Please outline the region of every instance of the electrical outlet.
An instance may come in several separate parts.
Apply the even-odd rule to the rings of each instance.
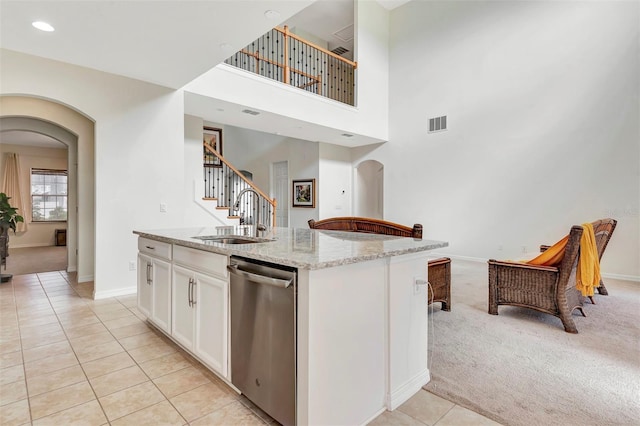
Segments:
[[[499,251],[503,251],[503,245],[498,245],[497,250]]]
[[[413,294],[416,295],[420,293],[420,286],[424,286],[428,285],[428,282],[424,279],[417,277],[413,276]]]
[[[527,253],[527,247],[525,246],[520,247],[522,248],[522,253]]]
[[[165,203],[160,203],[160,212],[167,212],[167,204]]]
[[[134,261],[130,261],[129,264],[129,271],[135,271],[136,269],[136,265]]]

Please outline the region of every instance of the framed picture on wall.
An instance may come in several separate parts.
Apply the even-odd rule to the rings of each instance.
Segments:
[[[222,148],[223,148],[222,141],[222,130],[218,128],[204,127],[203,130],[203,142],[214,148],[220,155],[223,155]],[[207,148],[203,146],[203,163],[205,167],[221,167],[221,162],[219,158],[208,150]]]
[[[292,203],[292,207],[298,207],[315,208],[315,179],[305,179],[303,180],[293,180],[292,197],[293,201]]]

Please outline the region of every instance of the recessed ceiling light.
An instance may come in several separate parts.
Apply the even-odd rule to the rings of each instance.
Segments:
[[[272,10],[268,10],[264,12],[264,16],[268,19],[276,19],[280,17],[280,13],[278,11]]]
[[[52,32],[55,30],[54,27],[47,23],[42,21],[36,21],[32,23],[32,26],[42,31],[48,32]]]

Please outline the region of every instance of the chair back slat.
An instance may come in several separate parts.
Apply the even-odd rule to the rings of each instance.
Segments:
[[[614,231],[617,224],[616,220],[609,218],[605,219],[602,219],[592,222],[592,224],[594,231],[596,243],[598,250],[598,254],[600,260],[603,254]]]
[[[417,239],[422,239],[422,224],[415,224],[412,228],[403,225],[378,219],[359,217],[335,217],[316,221],[312,219],[308,221],[310,229],[319,229],[380,234],[404,237],[411,237]]]

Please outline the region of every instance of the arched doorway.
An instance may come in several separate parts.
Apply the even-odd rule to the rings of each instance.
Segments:
[[[25,96],[14,96],[2,95],[0,99],[0,109],[3,113],[0,117],[0,131],[26,131],[46,135],[67,145],[68,158],[69,188],[67,234],[68,270],[78,272],[78,282],[92,281],[94,276],[95,231],[94,212],[94,123],[89,118],[67,106],[53,101]]]
[[[366,160],[359,164],[355,169],[355,186],[354,190],[355,200],[355,215],[357,216],[384,219],[384,165],[376,160]]]
[[[21,248],[32,247],[27,253],[32,253],[34,248],[39,247],[52,245],[60,245],[55,241],[61,227],[64,230],[65,259],[61,259],[59,254],[51,256],[52,251],[38,252],[47,254],[43,257],[49,261],[40,263],[36,259],[30,256],[20,256],[27,262],[22,266],[37,272],[49,271],[52,266],[60,269],[60,263],[64,260],[64,269],[70,272],[77,271],[77,172],[74,161],[77,157],[77,136],[60,126],[38,119],[23,117],[0,117],[0,144],[2,152],[14,152],[21,157],[19,175],[21,199],[29,201],[22,207],[27,209],[22,212],[26,223],[26,230],[17,233],[11,241]],[[31,194],[30,185],[36,170],[47,175],[63,173],[62,177],[66,180],[66,187],[62,193],[66,192],[66,218],[65,223],[36,220],[32,217]],[[58,184],[50,185],[52,190],[58,191]],[[38,179],[44,179],[44,175],[37,174]],[[40,202],[48,202],[41,195]],[[61,253],[57,247],[54,253]],[[46,210],[43,205],[42,213]],[[41,220],[46,216],[41,215]]]

